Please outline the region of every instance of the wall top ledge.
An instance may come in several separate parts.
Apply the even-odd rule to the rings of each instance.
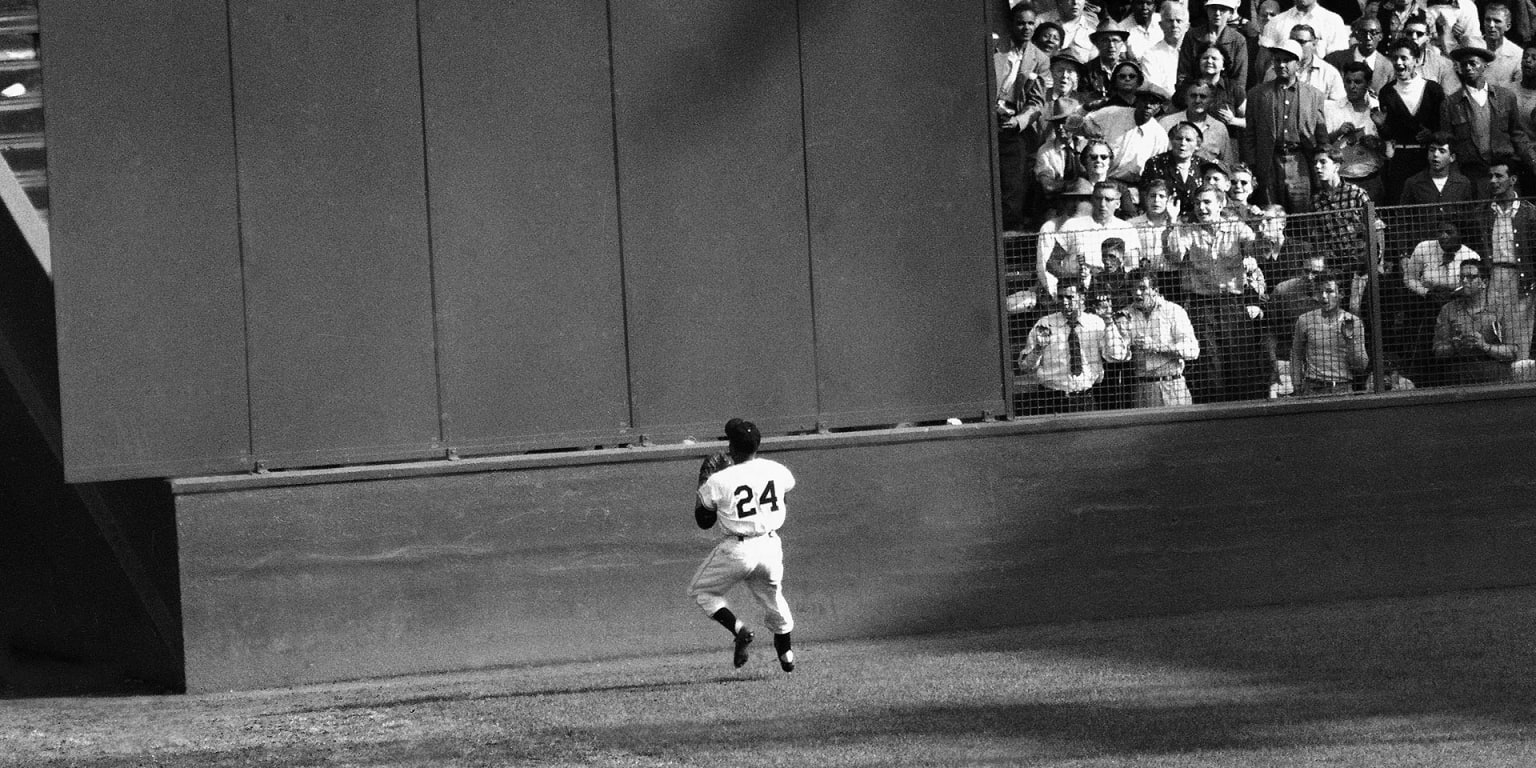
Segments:
[[[1392,392],[1366,397],[1299,399],[1276,402],[1197,405],[1192,407],[1117,411],[964,423],[957,425],[884,426],[819,433],[763,437],[764,450],[774,452],[838,449],[846,447],[1028,435],[1090,429],[1095,430],[1184,422],[1253,418],[1274,418],[1314,412],[1417,408],[1477,401],[1536,400],[1536,389],[1525,383],[1464,389]],[[724,448],[724,441],[711,440],[688,443],[472,457],[178,478],[169,481],[175,495],[241,491],[268,488],[399,479],[429,476],[497,472],[637,462],[661,462],[708,455]]]

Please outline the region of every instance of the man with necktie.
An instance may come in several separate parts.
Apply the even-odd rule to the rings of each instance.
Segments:
[[[1034,372],[1043,390],[1032,415],[1081,412],[1098,410],[1093,388],[1104,378],[1104,361],[1123,362],[1131,359],[1129,342],[1122,328],[1084,310],[1085,304],[1084,289],[1079,279],[1063,279],[1056,290],[1062,309],[1038,320],[1027,337],[1027,342],[1018,359],[1020,372]]]

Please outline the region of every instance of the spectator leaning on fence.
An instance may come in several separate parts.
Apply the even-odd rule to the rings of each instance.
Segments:
[[[1185,364],[1200,357],[1200,346],[1188,316],[1182,307],[1164,299],[1150,275],[1141,275],[1135,286],[1136,300],[1130,309],[1116,315],[1115,323],[1121,324],[1130,341],[1136,385],[1135,407],[1150,407],[1191,405],[1193,401],[1183,375]]]
[[[1170,230],[1166,238],[1165,255],[1182,265],[1183,295],[1188,302],[1188,311],[1202,350],[1200,361],[1190,372],[1192,392],[1198,402],[1217,402],[1231,399],[1250,382],[1243,377],[1239,360],[1247,350],[1257,357],[1257,332],[1247,333],[1249,325],[1258,319],[1247,307],[1256,305],[1245,294],[1244,248],[1255,239],[1251,228],[1226,214],[1226,198],[1219,188],[1208,184],[1196,194],[1194,222]],[[1250,335],[1254,349],[1248,350],[1244,342]]]
[[[1408,294],[1402,301],[1403,320],[1393,347],[1399,350],[1400,361],[1416,383],[1432,386],[1447,383],[1444,373],[1433,361],[1432,346],[1435,319],[1443,306],[1457,295],[1462,286],[1460,279],[1462,263],[1481,259],[1477,253],[1463,244],[1460,226],[1452,220],[1440,219],[1431,225],[1431,237],[1417,244],[1402,264],[1403,282]]]
[[[1507,339],[1498,315],[1487,306],[1486,285],[1489,273],[1488,265],[1480,261],[1461,264],[1460,280],[1462,288],[1457,297],[1442,308],[1436,320],[1433,341],[1434,357],[1449,366],[1449,384],[1464,385],[1505,382],[1511,380],[1511,363],[1516,359],[1517,347]]]
[[[1325,274],[1324,261],[1320,255],[1313,254],[1304,258],[1297,276],[1281,281],[1271,292],[1266,307],[1264,333],[1264,347],[1271,364],[1271,381],[1277,385],[1275,394],[1293,394],[1295,385],[1292,375],[1291,358],[1295,330],[1300,317],[1316,307],[1319,285]]]
[[[1493,200],[1480,215],[1480,244],[1490,268],[1486,289],[1488,306],[1501,317],[1507,340],[1517,347],[1516,360],[1530,359],[1533,323],[1532,312],[1536,310],[1531,297],[1532,284],[1536,279],[1536,214],[1536,208],[1519,200],[1518,178],[1512,164],[1497,161],[1490,167],[1490,183]]]
[[[1084,312],[1084,288],[1078,280],[1066,279],[1058,285],[1058,294],[1061,310],[1040,319],[1030,331],[1026,346],[1020,353],[1018,365],[1021,370],[1034,372],[1042,390],[1038,403],[1040,413],[1065,413],[1097,410],[1094,388],[1104,377],[1104,361],[1124,361],[1130,359],[1124,328],[1113,324],[1108,325],[1099,316]]]
[[[1308,396],[1349,394],[1355,375],[1364,372],[1369,365],[1365,344],[1365,329],[1358,316],[1342,309],[1338,279],[1326,277],[1316,282],[1314,296],[1321,307],[1306,312],[1297,320],[1293,335],[1291,357],[1291,372],[1297,395]]]

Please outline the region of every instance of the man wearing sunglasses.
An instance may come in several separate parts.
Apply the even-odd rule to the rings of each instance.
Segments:
[[[1403,38],[1416,43],[1420,48],[1418,63],[1418,73],[1426,79],[1439,83],[1448,95],[1461,88],[1461,82],[1458,78],[1454,62],[1446,56],[1434,42],[1429,21],[1422,15],[1416,15],[1409,18],[1403,27]]]
[[[1455,299],[1442,308],[1436,320],[1433,339],[1433,355],[1441,364],[1447,366],[1448,383],[1460,386],[1511,381],[1511,365],[1518,353],[1517,345],[1505,338],[1506,330],[1498,314],[1487,305],[1486,288],[1489,277],[1489,265],[1480,261],[1464,262],[1460,268],[1460,288]]]
[[[1395,78],[1394,68],[1386,56],[1377,49],[1383,41],[1383,30],[1381,22],[1373,16],[1366,15],[1356,20],[1351,29],[1351,47],[1343,50],[1330,52],[1323,59],[1341,72],[1350,62],[1360,62],[1366,65],[1371,73],[1369,88],[1371,94],[1376,95]]]

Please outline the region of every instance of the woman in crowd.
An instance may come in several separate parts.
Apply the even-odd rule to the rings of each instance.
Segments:
[[[1049,21],[1044,21],[1037,26],[1032,36],[1031,41],[1034,45],[1042,50],[1049,56],[1054,56],[1060,51],[1064,38],[1064,30],[1059,24]]]
[[[1148,161],[1142,173],[1143,184],[1155,178],[1166,182],[1170,193],[1177,203],[1178,208],[1185,211],[1193,210],[1194,195],[1201,186],[1198,149],[1203,139],[1201,130],[1191,122],[1180,122],[1169,130],[1169,149]]]
[[[1090,112],[1104,107],[1115,106],[1134,108],[1136,104],[1136,95],[1145,82],[1145,75],[1139,64],[1133,61],[1127,60],[1118,63],[1112,70],[1109,90],[1104,98],[1095,100],[1086,107]]]
[[[1231,82],[1224,73],[1227,62],[1225,53],[1220,47],[1212,45],[1201,50],[1196,60],[1196,70],[1191,74],[1189,81],[1202,83],[1210,87],[1209,112],[1230,129],[1246,128],[1246,121],[1243,117],[1246,95],[1243,84]],[[1185,88],[1181,87],[1178,92],[1185,93]],[[1188,105],[1180,103],[1181,108]]]

